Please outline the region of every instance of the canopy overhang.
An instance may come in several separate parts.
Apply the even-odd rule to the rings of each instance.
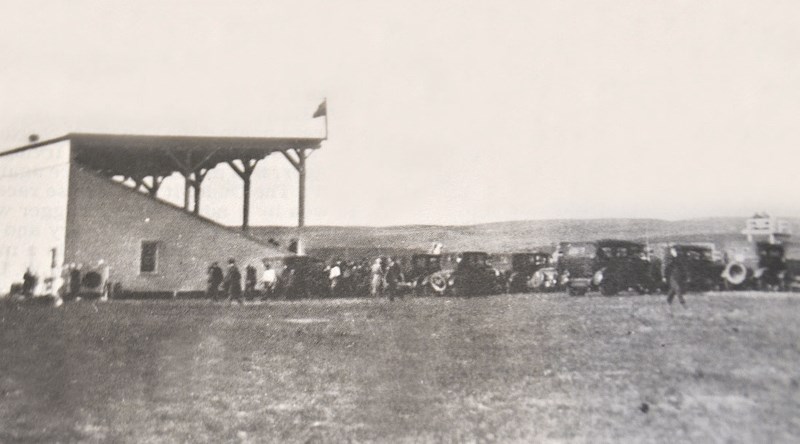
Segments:
[[[221,163],[227,163],[236,160],[245,161],[260,160],[275,152],[301,151],[320,148],[323,138],[251,137],[177,136],[128,135],[72,133],[64,137],[70,140],[75,161],[110,176],[138,177],[159,176],[168,176],[174,172],[185,173],[189,170],[210,169]]]
[[[318,149],[326,138],[287,137],[238,137],[131,135],[87,133],[71,133],[59,138],[38,142],[0,153],[0,157],[62,141],[70,141],[72,160],[107,177],[121,176],[124,182],[131,180],[137,190],[144,188],[154,199],[164,178],[176,172],[184,176],[184,210],[190,211],[190,193],[194,194],[194,205],[191,211],[199,215],[201,186],[208,171],[222,163],[229,165],[244,182],[242,229],[247,230],[249,222],[249,209],[251,176],[258,162],[274,152],[280,152],[298,172],[298,226],[304,226],[306,161],[312,150]]]

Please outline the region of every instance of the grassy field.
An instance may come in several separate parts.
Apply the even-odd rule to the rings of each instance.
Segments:
[[[0,442],[339,442],[346,441],[469,442],[496,441],[651,442],[796,442],[800,433],[800,298],[792,295],[741,293],[689,296],[689,308],[667,306],[662,297],[636,296],[571,298],[561,294],[499,296],[469,299],[354,300],[279,302],[242,306],[202,301],[78,302],[59,307],[0,304]]]

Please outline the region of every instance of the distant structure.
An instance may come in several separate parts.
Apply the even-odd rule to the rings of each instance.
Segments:
[[[773,244],[782,242],[789,238],[792,233],[792,229],[791,224],[787,221],[778,219],[770,216],[766,213],[757,213],[746,221],[746,227],[740,232],[745,235],[750,243],[756,240],[765,240]]]
[[[42,278],[57,281],[66,265],[106,263],[110,280],[131,291],[162,292],[198,291],[204,289],[207,266],[211,262],[235,258],[239,264],[260,263],[262,258],[278,258],[291,253],[249,235],[250,179],[256,165],[270,154],[279,153],[291,163],[299,175],[299,226],[304,225],[304,214],[306,159],[311,152],[321,147],[322,138],[265,138],[124,135],[73,133],[54,139],[35,142],[0,154],[0,208],[4,209],[0,223],[0,294],[8,293],[12,283],[20,281],[27,268]],[[243,181],[242,230],[227,227],[199,215],[202,182],[208,172],[222,164],[229,166]],[[157,197],[162,180],[176,172],[183,176],[185,182],[183,207],[175,205]]]

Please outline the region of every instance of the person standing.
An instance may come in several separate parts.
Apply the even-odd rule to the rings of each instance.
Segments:
[[[383,285],[384,279],[383,268],[382,263],[380,258],[377,258],[371,267],[371,284],[370,288],[372,297],[377,297],[381,293]]]
[[[256,286],[257,282],[257,273],[256,269],[252,264],[248,264],[245,270],[245,298],[249,300],[255,297]]]
[[[207,296],[214,301],[218,301],[219,291],[219,286],[223,283],[224,279],[223,272],[218,263],[213,261],[208,269],[207,288]]]
[[[227,291],[229,301],[236,301],[241,304],[242,302],[242,295],[241,274],[233,258],[228,261],[229,264],[227,274],[225,278],[225,288]]]
[[[339,287],[342,273],[341,270],[341,262],[336,262],[330,269],[328,272],[329,284],[329,296],[334,297],[338,296],[339,291]]]
[[[28,297],[33,296],[38,279],[36,275],[32,273],[31,269],[27,268],[23,275],[22,293],[24,297]]]
[[[399,283],[403,280],[403,275],[399,260],[395,260],[391,258],[389,260],[389,265],[386,271],[386,282],[388,294],[390,301],[393,301],[398,292]]]
[[[102,301],[107,301],[111,292],[110,271],[110,266],[106,263],[104,259],[100,259],[97,264],[96,269],[100,271],[101,281],[101,285],[102,291],[100,299]]]
[[[289,299],[296,298],[298,293],[299,281],[296,268],[292,267],[290,268],[285,268],[281,275],[282,281],[280,289],[283,299]]]
[[[76,299],[80,297],[81,291],[82,265],[83,264],[79,263],[71,268],[69,281],[70,281],[69,287],[70,297],[72,299]]]
[[[263,262],[265,269],[262,280],[264,288],[264,295],[262,299],[266,299],[272,297],[276,287],[277,283],[277,276],[275,271],[268,262],[267,259],[263,259]]]

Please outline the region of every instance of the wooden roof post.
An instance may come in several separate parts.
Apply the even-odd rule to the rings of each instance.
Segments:
[[[249,228],[249,216],[250,198],[251,176],[260,159],[239,159],[242,164],[241,168],[233,162],[235,161],[228,161],[229,166],[242,178],[244,186],[243,195],[243,207],[242,230],[245,231]]]
[[[306,174],[306,156],[305,149],[296,150],[298,157],[298,166],[299,182],[298,205],[298,227],[304,227],[305,213],[305,196]]]
[[[305,212],[305,195],[306,167],[307,150],[303,148],[295,148],[294,150],[296,157],[290,154],[287,150],[280,151],[298,172],[299,187],[298,200],[298,227],[302,228],[304,226]]]

